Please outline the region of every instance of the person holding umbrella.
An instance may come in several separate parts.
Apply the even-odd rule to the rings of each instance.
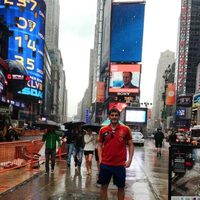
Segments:
[[[45,166],[46,172],[48,175],[49,171],[49,161],[51,156],[51,173],[55,172],[54,171],[56,156],[56,148],[57,144],[56,144],[58,141],[58,146],[61,146],[61,141],[59,136],[55,131],[56,127],[52,125],[50,125],[45,129],[46,133],[42,136],[42,141],[45,142],[45,161],[46,159]]]
[[[86,165],[87,175],[90,175],[91,174],[92,160],[95,148],[96,140],[96,138],[94,134],[93,133],[91,128],[87,128],[86,133],[84,136],[84,140],[85,144],[84,148],[84,152]]]

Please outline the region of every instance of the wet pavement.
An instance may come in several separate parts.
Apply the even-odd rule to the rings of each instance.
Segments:
[[[99,199],[99,187],[96,186],[97,174],[96,162],[93,159],[92,173],[90,176],[86,175],[85,163],[83,158],[82,166],[80,171],[74,168],[73,161],[71,168],[67,168],[65,160],[57,161],[57,162],[54,174],[44,175],[44,165],[40,165],[40,171],[30,171],[25,167],[8,172],[4,174],[0,174],[0,199],[4,200],[16,200],[21,199],[28,200],[32,199],[33,200],[65,200],[63,199],[72,200],[80,199],[87,200],[92,200]],[[158,199],[163,200],[168,200],[168,144],[163,148],[162,155],[160,159],[157,158],[153,141],[147,140],[144,147],[135,147],[134,159],[130,168],[127,169],[127,175],[125,193],[125,200],[154,200]],[[113,200],[117,199],[117,188],[111,183],[109,187],[108,198],[109,200]]]

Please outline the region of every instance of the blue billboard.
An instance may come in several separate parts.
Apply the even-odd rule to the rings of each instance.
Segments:
[[[110,61],[113,62],[141,62],[142,56],[142,48],[143,34],[144,16],[145,4],[143,3],[113,3],[112,5],[111,24],[111,32],[110,55]]]
[[[10,32],[8,46],[8,59],[17,61],[23,65],[26,69],[30,78],[25,88],[18,92],[20,94],[33,96],[39,98],[43,99],[43,71],[44,49],[45,23],[46,7],[44,0],[0,0],[0,16],[2,20],[2,17],[4,22],[8,27]]]

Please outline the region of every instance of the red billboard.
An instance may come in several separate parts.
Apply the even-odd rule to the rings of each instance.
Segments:
[[[100,103],[104,102],[104,97],[105,87],[105,83],[103,82],[97,82],[97,91],[96,102]]]
[[[116,108],[121,112],[123,109],[124,111],[124,108],[128,106],[128,104],[119,102],[112,102],[110,103],[109,104],[109,110],[113,109],[111,108]]]
[[[110,74],[109,89],[109,93],[117,93],[117,95],[124,95],[128,96],[132,95],[139,94],[140,90],[140,83],[141,65],[139,64],[112,64],[111,62],[110,67]]]

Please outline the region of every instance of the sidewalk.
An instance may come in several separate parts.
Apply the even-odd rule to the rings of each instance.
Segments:
[[[5,193],[15,189],[17,187],[21,185],[26,183],[26,182],[31,180],[31,179],[36,177],[40,175],[40,174],[44,172],[42,165],[40,169],[30,171],[30,167],[29,166],[25,166],[18,169],[14,169],[6,172],[4,173],[0,173],[0,195],[4,194]]]
[[[125,191],[126,191],[125,199],[128,200],[133,200],[131,199],[137,200],[144,199],[155,200],[156,196],[152,190],[151,186],[148,181],[146,175],[141,171],[140,167],[134,159],[134,163],[133,168],[127,169],[127,178]],[[41,165],[40,169],[38,170],[29,171],[29,167],[25,167],[18,169],[12,170],[0,175],[0,197],[5,194],[18,188],[29,181],[40,176],[44,176],[44,165]],[[96,174],[97,170],[96,167],[96,163],[97,162],[93,161],[93,167],[92,171],[93,171],[90,179],[92,180],[92,191],[96,193],[97,195],[99,192],[99,188],[95,186],[96,178]],[[56,168],[55,175],[59,174],[60,170],[64,171],[63,170],[65,167],[66,172],[70,172],[66,165],[65,161],[60,161],[62,162],[57,162]],[[117,189],[112,183],[110,183],[109,188],[109,193],[108,195],[109,199],[113,199],[113,196],[116,197]],[[86,173],[85,165],[84,161],[83,163],[81,173],[84,174]],[[72,164],[70,171],[71,170],[68,177],[73,176],[73,174],[74,168]],[[89,193],[85,187],[80,187],[82,188],[77,188],[77,190],[85,191],[85,193]],[[68,191],[71,191],[71,188],[68,188]]]

